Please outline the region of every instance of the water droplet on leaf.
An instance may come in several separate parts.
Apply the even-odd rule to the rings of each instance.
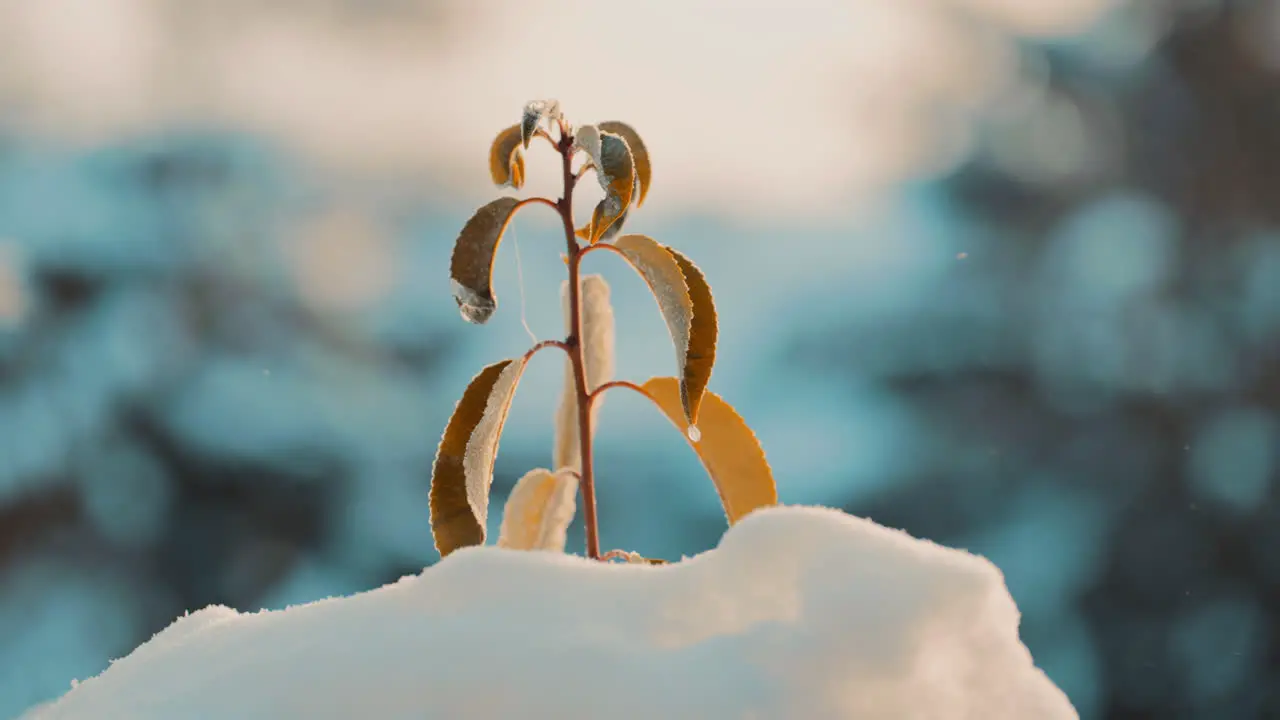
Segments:
[[[699,429],[694,425],[690,425],[687,431],[688,436],[691,441],[696,442],[700,441],[701,437],[701,433]]]

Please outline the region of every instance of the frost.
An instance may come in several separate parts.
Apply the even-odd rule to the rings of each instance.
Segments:
[[[467,444],[463,462],[468,503],[477,522],[482,529],[486,527],[489,492],[493,476],[493,466],[503,425],[515,390],[525,367],[525,362],[518,360],[510,363],[502,370],[491,389],[483,416],[475,428]]]
[[[460,313],[465,321],[475,324],[483,324],[492,316],[496,309],[496,302],[492,298],[488,298],[478,293],[455,280],[451,280],[451,287],[453,296],[459,307]]]
[[[1018,636],[1019,613],[998,569],[986,560],[828,509],[789,507],[758,510],[730,529],[714,551],[666,565],[600,563],[555,553],[515,552],[485,546],[454,554],[420,574],[366,593],[261,613],[235,614],[186,633],[202,614],[195,612],[57,700],[29,711],[28,720],[209,717],[251,720],[286,717],[791,718],[980,718],[984,720],[1069,720],[1079,717],[1065,696],[1037,667]]]
[[[585,125],[574,128],[574,144],[575,148],[587,154],[590,160],[598,169],[601,165],[601,141],[599,129],[594,125]]]
[[[555,100],[536,100],[526,104],[522,113],[521,130],[521,139],[523,146],[527,148],[535,132],[544,119],[554,122],[559,120],[561,116],[559,103]]]

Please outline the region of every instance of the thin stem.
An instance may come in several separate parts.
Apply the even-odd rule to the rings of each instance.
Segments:
[[[548,347],[556,347],[567,353],[571,352],[565,342],[557,340],[545,340],[538,343],[524,353],[523,362],[528,362],[536,353]]]
[[[543,138],[555,148],[559,152],[559,146],[557,143],[546,130],[539,128],[535,132],[534,136]]]
[[[629,381],[621,380],[614,380],[601,385],[591,392],[588,402],[593,404],[605,391],[616,388],[626,388],[634,391],[648,398],[652,399],[648,392],[638,385]]]
[[[515,209],[518,209],[524,206],[532,204],[542,204],[547,206],[560,213],[560,206],[555,202],[546,198],[540,197],[530,197],[520,201],[516,204]]]
[[[591,396],[587,388],[584,347],[581,341],[583,334],[581,301],[579,283],[581,257],[584,253],[578,243],[574,233],[572,206],[572,198],[577,179],[572,170],[572,140],[562,125],[562,134],[558,147],[562,157],[562,172],[564,195],[557,205],[565,230],[569,270],[570,334],[564,341],[573,371],[578,412],[581,465],[580,483],[585,531],[586,553],[590,559],[600,559],[599,536],[593,472],[590,409]]]
[[[626,259],[626,254],[619,248],[609,243],[601,242],[582,249],[579,255],[584,256],[590,253],[603,250],[615,253]]]
[[[593,162],[587,161],[579,168],[575,174],[575,179],[580,179],[588,172],[596,168]]]

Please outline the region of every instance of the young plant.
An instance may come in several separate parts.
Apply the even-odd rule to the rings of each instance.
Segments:
[[[555,101],[534,101],[525,106],[521,122],[500,132],[490,146],[490,172],[495,185],[520,189],[525,180],[525,151],[535,139],[546,140],[561,157],[563,195],[558,199],[501,197],[479,208],[457,238],[451,261],[452,291],[463,318],[478,325],[488,321],[498,305],[491,283],[493,264],[503,233],[517,210],[536,203],[557,211],[564,228],[568,277],[564,290],[567,338],[538,342],[521,357],[490,364],[471,380],[446,427],[433,466],[430,494],[430,516],[435,545],[443,557],[459,548],[484,543],[494,462],[506,417],[524,368],[539,350],[555,347],[568,355],[564,398],[556,415],[553,470],[531,470],[515,486],[505,508],[499,545],[512,548],[563,550],[577,492],[581,492],[588,557],[601,560],[592,455],[594,423],[604,392],[618,387],[635,391],[652,401],[685,436],[714,482],[730,525],[759,507],[777,504],[773,475],[755,435],[731,406],[707,389],[716,356],[717,316],[711,290],[700,270],[686,256],[642,234],[618,235],[631,210],[641,206],[650,188],[651,168],[647,149],[632,127],[615,121],[570,128]],[[581,276],[582,261],[596,250],[619,256],[635,269],[653,293],[676,348],[676,377],[655,377],[640,385],[613,378],[614,321],[608,287],[600,275]],[[574,227],[574,189],[587,172],[594,172],[605,194],[583,227]]]

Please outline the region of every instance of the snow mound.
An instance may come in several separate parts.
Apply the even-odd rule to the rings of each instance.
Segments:
[[[422,573],[366,593],[272,611],[242,614],[211,607],[184,617],[94,678],[78,684],[60,699],[27,713],[33,719],[268,718],[515,718],[958,718],[1051,720],[1078,716],[1065,696],[1037,667],[1018,636],[1019,613],[996,566],[981,558],[829,509],[780,506],[756,512],[729,530],[716,550],[666,566],[599,564],[575,556],[484,547],[460,550]]]

